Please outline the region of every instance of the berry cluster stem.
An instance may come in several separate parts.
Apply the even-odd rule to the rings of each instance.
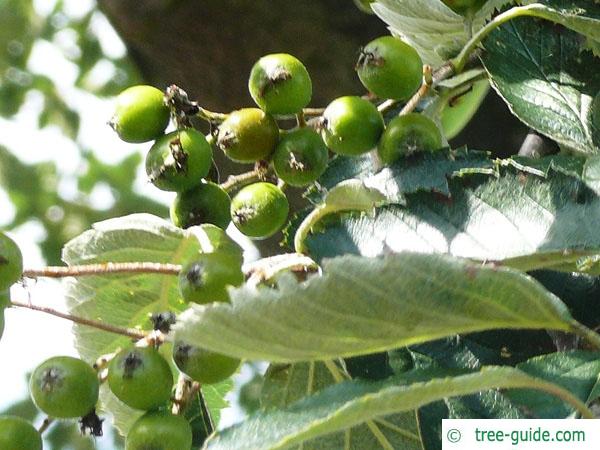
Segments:
[[[11,301],[11,306],[28,309],[41,312],[71,321],[79,324],[88,326],[105,331],[129,337],[137,340],[144,339],[147,335],[143,332],[138,330],[122,328],[101,322],[76,316],[56,310],[52,308],[34,305],[30,303],[15,301]]]
[[[178,275],[181,270],[181,265],[163,263],[145,262],[124,262],[122,263],[108,262],[106,263],[83,265],[77,265],[65,267],[61,266],[51,266],[40,269],[29,269],[23,271],[23,276],[27,278],[47,277],[52,278],[74,277],[113,274],[134,273],[153,273],[169,275]]]

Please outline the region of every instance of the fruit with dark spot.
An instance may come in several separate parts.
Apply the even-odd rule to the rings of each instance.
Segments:
[[[207,224],[212,224],[224,229],[226,228],[230,221],[229,209],[231,201],[228,194],[217,184],[210,182],[205,182],[189,190],[178,193],[171,206],[170,213],[171,220],[177,227],[184,228],[188,228],[195,225]]]
[[[290,54],[271,54],[260,58],[252,68],[248,84],[250,93],[253,99],[262,110],[271,114],[294,114],[299,112],[310,102],[312,95],[312,83],[309,73],[301,61]]]
[[[184,373],[192,379],[202,384],[213,384],[225,380],[235,373],[240,365],[240,360],[181,342],[175,342],[173,349],[173,358],[178,368]]]
[[[70,418],[83,417],[95,408],[99,393],[99,380],[96,372],[90,365],[79,359],[66,356],[49,358],[35,369],[30,379],[29,386],[32,398],[37,407],[49,416],[57,418]]]
[[[212,149],[203,134],[193,129],[189,128],[167,134],[159,138],[150,149],[146,157],[146,172],[151,182],[158,188],[162,190],[179,192],[187,190],[201,184],[203,178],[207,176],[212,163]]]
[[[418,113],[411,113],[405,115],[399,116],[390,121],[378,145],[378,153],[382,161],[387,164],[391,164],[400,158],[421,151],[433,151],[442,148],[442,138],[440,130],[434,122],[428,117]]]
[[[137,347],[121,350],[110,362],[108,370],[108,381],[109,387],[113,394],[124,403],[132,408],[142,410],[150,410],[164,405],[170,400],[173,383],[173,376],[169,364],[157,350],[151,347],[140,348]]]
[[[322,175],[326,168],[328,163],[328,149],[319,135],[313,130],[309,128],[299,128],[294,130],[283,133],[281,140],[273,156],[273,163],[275,172],[280,179],[292,186],[305,186],[315,181]]]
[[[423,71],[423,63],[417,51],[411,46],[400,39],[392,36],[385,36],[376,39],[367,44],[361,51],[356,67],[358,75],[363,85],[371,92],[381,98],[400,100],[407,100],[416,92],[422,83]]]
[[[278,124],[272,116],[257,108],[245,108],[231,113],[224,122],[220,125],[217,140],[217,146],[233,161],[244,163],[250,163],[268,158],[274,150],[279,138],[279,131]]]
[[[203,304],[218,301],[224,302],[229,301],[229,295],[227,291],[229,286],[238,286],[243,283],[244,277],[240,262],[228,256],[217,253],[206,253],[196,256],[194,260],[183,268],[179,276],[179,288],[182,296],[185,301]]]
[[[252,184],[241,189],[233,199],[231,203],[231,218],[236,227],[244,234],[249,237],[258,239],[270,237],[277,232],[286,222],[289,211],[289,204],[287,198],[280,188],[270,183],[262,182]]]

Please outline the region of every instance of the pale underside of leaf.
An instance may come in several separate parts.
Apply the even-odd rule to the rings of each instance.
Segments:
[[[510,269],[481,266],[447,256],[406,253],[377,258],[341,257],[324,262],[323,277],[316,276],[301,284],[289,277],[282,278],[276,289],[244,287],[231,290],[232,304],[217,304],[193,307],[182,314],[176,328],[176,338],[219,352],[248,359],[287,362],[328,359],[376,352],[451,335],[487,329],[504,328],[551,329],[570,330],[572,320],[565,306],[555,297],[528,276]]]

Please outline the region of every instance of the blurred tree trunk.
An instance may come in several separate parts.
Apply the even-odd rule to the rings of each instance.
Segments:
[[[292,53],[304,62],[313,78],[314,86],[313,106],[324,106],[336,95],[363,92],[353,69],[359,47],[375,37],[386,32],[384,24],[375,17],[360,12],[350,0],[99,0],[99,5],[125,42],[133,58],[147,81],[160,87],[174,83],[185,89],[205,107],[223,111],[253,104],[247,90],[247,79],[253,63],[262,55],[275,52]]]

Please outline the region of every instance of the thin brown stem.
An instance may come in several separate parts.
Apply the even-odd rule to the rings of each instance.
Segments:
[[[50,417],[46,417],[38,429],[39,434],[43,434],[50,426],[54,421],[54,419]]]
[[[411,113],[417,106],[428,94],[431,88],[433,83],[432,70],[431,66],[425,65],[423,69],[424,80],[421,86],[418,90],[413,96],[405,105],[402,109],[399,114],[403,115]]]
[[[256,169],[251,171],[237,175],[230,175],[225,182],[221,183],[220,186],[222,189],[228,192],[252,183],[258,181],[265,179],[266,175],[265,171],[260,169]]]
[[[16,301],[11,301],[11,306],[23,308],[41,312],[68,320],[79,324],[88,326],[105,331],[129,337],[138,340],[146,338],[146,333],[138,330],[122,328],[101,322],[88,319],[61,312],[49,307],[38,306],[28,303]]]
[[[178,275],[181,270],[181,265],[149,262],[126,262],[120,263],[108,262],[108,263],[68,266],[70,267],[54,266],[46,267],[39,269],[32,269],[24,270],[23,276],[29,278],[46,277],[55,278],[113,274],[134,273],[153,273],[171,275]]]

